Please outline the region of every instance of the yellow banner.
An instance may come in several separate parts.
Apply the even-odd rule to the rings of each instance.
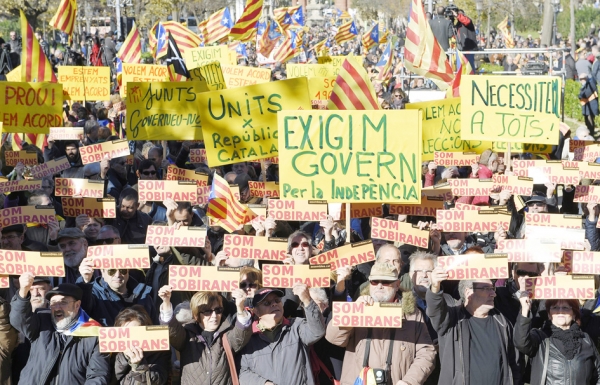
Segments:
[[[5,151],[5,165],[14,167],[19,162],[26,166],[34,166],[38,164],[37,152],[34,150],[29,151],[23,150],[19,151]]]
[[[75,178],[56,178],[55,189],[55,196],[79,197],[86,198],[102,198],[104,195],[104,180],[95,180]]]
[[[557,145],[559,140],[559,127],[561,112],[561,77],[537,76],[533,77],[509,76],[488,76],[464,75],[461,80],[460,91],[463,115],[461,126],[461,138],[468,140],[485,140],[516,143],[544,144]]]
[[[409,223],[400,222],[392,220],[378,218],[374,217],[372,220],[371,237],[375,239],[381,239],[394,242],[399,242],[427,249],[429,241],[429,230],[422,230]]]
[[[121,97],[127,96],[128,82],[150,82],[154,83],[159,82],[169,82],[169,77],[168,68],[164,65],[136,64],[132,64],[122,63],[123,70],[122,73],[122,84],[120,88],[120,93]]]
[[[334,70],[333,65],[324,64],[296,64],[290,63],[286,65],[287,75],[288,78],[307,77],[333,77]]]
[[[282,261],[286,259],[287,249],[287,238],[270,238],[259,236],[252,236],[233,234],[224,234],[223,251],[227,253],[229,258],[259,259],[257,260],[273,260]]]
[[[285,111],[278,114],[279,123],[280,173],[281,194],[283,198],[300,199],[325,199],[331,202],[360,202],[419,203],[421,198],[421,162],[420,135],[421,119],[418,111],[395,110],[367,111]],[[398,121],[413,128],[399,135],[393,128]]]
[[[116,218],[116,205],[115,198],[82,198],[62,197],[61,200],[63,208],[63,214],[67,217],[75,217],[84,214],[92,218]]]
[[[209,291],[230,292],[235,289],[239,289],[239,281],[240,277],[239,268],[210,266],[189,266],[171,265],[169,268],[169,285],[176,291]]]
[[[271,70],[269,69],[260,68],[244,66],[230,65],[221,65],[222,71],[226,86],[229,89],[243,87],[271,82]]]
[[[461,255],[444,256],[438,257],[438,267],[443,268],[448,275],[448,280],[479,279],[503,279],[509,277],[508,257],[507,254],[467,254]]]
[[[362,302],[332,302],[332,317],[331,321],[333,326],[340,327],[388,328],[401,328],[403,315],[402,312],[402,305],[398,303],[381,303],[377,302],[370,306]]]
[[[274,265],[264,264],[261,269],[263,274],[263,287],[293,288],[296,283],[303,283],[311,287],[321,287],[325,288],[330,286],[330,276],[331,270],[329,265]]]
[[[336,270],[339,268],[346,266],[355,266],[362,263],[370,262],[375,260],[375,254],[371,240],[364,241],[352,244],[348,244],[320,254],[309,259],[309,263],[312,265],[317,265],[330,264],[331,270]]]
[[[49,206],[18,206],[0,210],[0,215],[1,225],[5,227],[18,224],[34,223],[47,224],[51,221],[55,221],[56,219],[54,208]],[[39,187],[35,189],[42,188]]]
[[[525,290],[533,294],[532,299],[595,299],[594,278],[592,275],[556,275],[554,276],[549,276],[525,278]]]
[[[191,79],[206,82],[209,90],[211,91],[220,90],[226,89],[226,84],[225,80],[220,63],[215,61],[190,70]]]
[[[513,143],[511,143],[511,153],[526,153],[543,154],[547,154],[552,152],[552,145],[544,144]],[[503,142],[493,142],[492,149],[496,152],[506,152],[508,148],[507,143]]]
[[[35,166],[30,169],[31,175],[35,178],[41,179],[41,178],[52,175],[57,174],[64,170],[69,169],[71,166],[69,161],[66,156],[63,156],[49,161],[39,165]]]
[[[37,83],[13,82],[0,82],[0,106],[2,106],[0,114],[0,122],[2,122],[2,132],[21,133],[49,134],[49,127],[61,126],[63,124],[62,113],[62,84],[45,82]]]
[[[21,275],[27,272],[31,272],[36,276],[65,277],[64,261],[62,252],[40,252],[26,251],[0,250],[0,275]]]
[[[167,199],[171,199],[177,202],[189,202],[195,205],[198,200],[197,195],[198,190],[196,181],[156,180],[138,180],[138,186],[139,200],[147,202],[162,202]]]
[[[278,135],[277,112],[283,110],[311,109],[306,78],[299,78],[256,85],[235,89],[203,93],[198,95],[198,104],[201,117],[208,162],[211,167],[265,158],[278,155],[277,140]]]
[[[139,347],[143,352],[170,350],[169,339],[169,330],[167,325],[161,326],[145,326],[123,327],[105,327],[99,328],[98,344],[100,353],[125,352],[132,347]]]
[[[106,158],[111,159],[122,157],[130,155],[129,145],[127,139],[117,140],[110,142],[106,142],[85,146],[79,148],[83,165],[98,162],[99,162]]]
[[[461,102],[460,98],[445,99],[427,102],[411,103],[406,104],[406,109],[413,109],[422,111],[422,142],[423,160],[433,160],[435,151],[454,152],[474,152],[480,154],[487,149],[492,147],[492,143],[488,141],[467,141],[461,139]]]
[[[128,138],[135,140],[198,140],[203,138],[197,102],[198,94],[208,91],[207,82],[199,81],[192,82],[131,82],[127,103],[127,120]]]
[[[311,100],[313,110],[327,110],[327,103],[331,96],[335,82],[335,77],[308,77],[308,85],[309,93]]]
[[[147,231],[145,244],[155,246],[191,247],[204,247],[207,231],[206,227],[182,226],[178,229],[170,226],[163,226],[149,225]]]
[[[6,80],[10,82],[21,82],[21,67],[20,65],[16,67],[13,70],[6,74]]]
[[[78,66],[58,66],[58,82],[63,85],[63,96],[64,100],[68,100],[87,101],[85,100],[97,101],[110,100],[110,68],[101,66],[84,67]]]
[[[223,65],[229,64],[236,65],[235,56],[231,54],[227,46],[219,45],[220,46],[199,47],[186,50],[183,56],[188,70],[194,69],[216,61]]]
[[[353,55],[349,55],[347,56],[321,56],[317,58],[319,64],[331,65],[333,69],[332,76],[337,77],[342,67],[344,61],[348,58],[352,58],[356,59],[357,57]],[[362,64],[362,58],[361,61]]]

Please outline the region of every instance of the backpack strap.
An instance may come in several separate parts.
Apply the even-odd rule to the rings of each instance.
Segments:
[[[372,329],[369,329],[368,331],[366,344],[365,348],[365,352],[363,362],[363,368],[364,368],[368,367],[368,363],[370,351],[371,338],[372,334]]]
[[[223,347],[225,351],[227,360],[229,365],[232,382],[232,385],[239,385],[239,381],[237,373],[232,349],[226,335],[223,335],[222,340]]]
[[[388,349],[388,353],[386,363],[386,370],[389,371],[391,367],[393,351],[393,349],[395,341],[395,329],[392,329],[391,331],[389,348]]]

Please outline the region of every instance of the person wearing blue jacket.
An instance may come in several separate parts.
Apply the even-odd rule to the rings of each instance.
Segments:
[[[585,123],[589,130],[591,135],[595,137],[595,118],[599,113],[598,98],[597,85],[596,80],[592,77],[590,77],[586,74],[579,74],[579,80],[581,84],[581,87],[578,98],[582,107],[582,114],[584,117]]]

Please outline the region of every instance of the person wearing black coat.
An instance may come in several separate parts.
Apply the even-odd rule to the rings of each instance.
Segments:
[[[527,292],[520,297],[521,307],[521,312],[518,316],[514,331],[513,339],[515,347],[522,353],[528,355],[531,359],[531,384],[543,384],[561,385],[574,384],[581,385],[600,384],[600,357],[592,340],[588,334],[582,331],[579,325],[580,317],[579,302],[575,300],[547,300],[546,305],[550,319],[542,329],[533,329],[529,315],[531,301]]]
[[[581,84],[581,88],[578,96],[582,109],[582,114],[584,117],[585,123],[590,132],[590,135],[594,136],[595,130],[595,116],[599,114],[597,85],[595,80],[586,74],[579,74],[579,79]]]

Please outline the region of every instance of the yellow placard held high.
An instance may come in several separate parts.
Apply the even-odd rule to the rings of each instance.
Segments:
[[[190,70],[189,70],[192,80],[205,81],[210,91],[226,89],[226,85],[222,70],[221,65],[218,61],[215,61]]]
[[[49,134],[49,127],[62,126],[63,123],[62,114],[63,93],[61,84],[44,82],[38,83],[12,82],[0,82],[0,122],[2,122],[2,132],[21,133]]]
[[[286,68],[288,78],[307,77],[333,77],[333,66],[328,64],[297,64],[289,63]]]
[[[222,72],[228,89],[241,87],[271,82],[271,71],[270,69],[233,65],[221,65]]]
[[[421,119],[419,111],[396,110],[364,111],[313,111],[283,111],[278,114],[279,124],[280,175],[281,197],[289,199],[324,199],[330,202],[362,202],[419,203],[421,198]],[[413,129],[399,133],[393,128],[399,121]]]
[[[58,66],[58,82],[63,84],[63,94],[65,100],[91,100],[95,101],[110,100],[110,68],[99,66],[86,67],[76,66]]]
[[[169,77],[168,68],[163,65],[133,64],[123,63],[122,66],[123,69],[122,74],[122,85],[120,89],[121,98],[127,96],[128,82],[165,82],[169,81]],[[60,124],[56,125],[60,127]]]
[[[234,65],[236,60],[231,60],[231,55],[229,54],[229,50],[227,46],[219,45],[221,46],[200,47],[186,50],[184,54],[183,54],[188,70],[194,69],[205,65],[212,62],[217,61],[223,65],[228,64]]]
[[[128,100],[127,122],[128,138],[134,140],[197,140],[202,139],[202,133],[197,103],[197,98],[200,93],[208,91],[207,83],[203,81],[194,81],[192,82],[164,82],[160,83],[146,82],[131,82],[129,91]]]
[[[310,95],[313,110],[314,109],[318,109],[323,110],[327,109],[327,103],[331,96],[335,82],[335,77],[309,77],[308,80],[309,95]]]
[[[553,77],[498,76],[486,76],[464,75],[461,80],[460,91],[462,106],[461,138],[465,140],[487,140],[517,143],[545,144],[556,145],[559,140],[559,127],[561,112],[561,77]]]

